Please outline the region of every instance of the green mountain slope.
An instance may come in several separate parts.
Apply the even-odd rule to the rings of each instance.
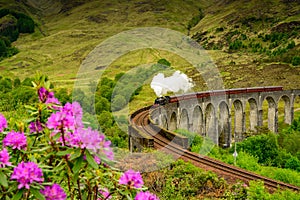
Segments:
[[[57,14],[53,14],[55,9],[53,8],[46,9],[52,12],[41,13],[43,4],[36,3],[32,0],[25,5],[34,5],[31,9],[40,24],[40,29],[31,35],[25,35],[15,42],[15,46],[20,49],[20,53],[15,56],[5,60],[0,63],[3,69],[0,73],[11,75],[25,77],[31,75],[36,69],[48,74],[51,78],[58,82],[63,80],[64,84],[66,83],[65,79],[72,81],[75,76],[80,64],[87,54],[97,45],[107,38],[125,30],[128,30],[137,27],[157,26],[169,28],[184,32],[188,20],[196,13],[201,5],[201,1],[187,1],[184,3],[177,1],[128,1],[106,0],[102,1],[66,1],[62,1],[60,9],[56,9]],[[68,4],[72,2],[72,5]]]
[[[207,49],[209,49],[217,64],[222,72],[227,87],[240,87],[266,85],[283,85],[287,88],[297,88],[299,84],[298,79],[299,69],[295,67],[300,65],[300,36],[300,1],[276,0],[267,0],[263,1],[255,0],[250,1],[234,0],[223,0],[216,3],[205,10],[205,16],[191,31],[191,36]]]
[[[286,88],[297,88],[299,84],[298,78],[300,74],[297,62],[297,56],[299,56],[299,46],[300,2],[296,0],[267,0],[263,1],[255,0],[248,1],[242,0],[211,0],[207,1],[201,0],[171,0],[138,0],[128,1],[114,0],[90,1],[78,0],[74,1],[68,0],[25,0],[13,2],[2,0],[0,6],[21,10],[29,14],[35,19],[37,26],[35,33],[29,35],[23,34],[14,44],[21,52],[16,55],[0,62],[1,75],[16,76],[23,78],[30,76],[37,70],[47,74],[59,86],[71,86],[81,63],[87,54],[104,40],[120,32],[138,27],[146,27],[153,26],[169,28],[188,34],[187,26],[193,17],[199,15],[199,7],[205,16],[197,23],[193,24],[189,33],[197,41],[206,48],[219,68],[226,88],[268,85],[282,85]],[[164,57],[170,60],[173,66],[185,68],[184,72],[188,73],[192,78],[197,79],[197,74],[192,70],[188,69],[180,58],[153,50],[146,50],[139,53],[132,53],[114,64],[119,68],[138,65],[146,62],[156,62],[159,58]]]

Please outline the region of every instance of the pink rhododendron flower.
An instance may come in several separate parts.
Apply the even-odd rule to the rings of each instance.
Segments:
[[[67,197],[66,193],[64,191],[60,186],[61,185],[55,184],[51,185],[53,186],[45,186],[45,188],[39,192],[41,192],[44,196],[46,200],[65,200]]]
[[[111,142],[105,140],[105,136],[94,129],[93,131],[90,127],[86,129],[81,128],[76,130],[74,134],[70,136],[70,144],[71,146],[84,149],[85,148],[89,150],[90,150],[90,152],[96,156],[95,160],[98,164],[100,163],[100,159],[98,155],[106,155],[108,159],[113,160],[114,156],[112,149],[110,146]]]
[[[11,132],[9,132],[3,140],[3,145],[4,147],[9,146],[11,146],[13,150],[14,149],[20,149],[18,150],[24,149],[22,150],[26,149],[27,145],[27,139],[24,133],[21,133],[13,131]]]
[[[36,122],[31,122],[29,126],[30,132],[31,133],[41,132],[43,129],[42,125],[40,121],[34,121]]]
[[[151,193],[148,191],[144,192],[143,191],[139,192],[136,196],[134,200],[159,200],[159,198],[155,195]]]
[[[148,191],[144,192],[143,191],[139,192],[136,196],[134,200],[159,200],[159,199],[156,195],[151,193]]]
[[[17,167],[15,167],[11,176],[11,180],[16,179],[19,184],[18,187],[18,189],[20,189],[24,187],[27,189],[29,189],[31,184],[34,182],[43,182],[43,177],[42,179],[43,174],[41,169],[40,169],[36,163],[32,162],[20,162]]]
[[[82,120],[82,116],[83,114],[82,109],[79,103],[77,102],[73,102],[72,104],[68,102],[69,103],[66,103],[64,107],[63,107],[61,111],[67,114],[67,115],[71,115],[73,117],[75,128],[82,128],[83,126]]]
[[[49,129],[61,130],[62,129],[66,130],[69,129],[74,130],[74,120],[73,116],[68,114],[64,112],[58,111],[60,112],[52,113],[51,115],[48,119],[48,121],[46,125]]]
[[[65,130],[70,130],[74,131],[79,128],[83,128],[82,117],[82,110],[78,102],[73,102],[72,104],[68,103],[56,113],[52,113],[50,117],[48,118],[47,127],[50,129],[60,130],[62,128]]]
[[[46,125],[50,129],[52,129],[51,137],[55,136],[63,131],[63,139],[62,136],[56,141],[64,144],[62,145],[70,146],[83,149],[88,149],[92,153],[95,158],[95,160],[98,164],[101,162],[100,155],[106,155],[108,159],[113,160],[114,156],[111,146],[111,142],[105,140],[105,135],[101,134],[96,130],[92,130],[90,127],[85,129],[82,122],[82,108],[78,102],[71,103],[66,103],[64,107],[61,108],[60,111],[51,114]]]
[[[0,151],[0,168],[4,168],[5,166],[9,166],[12,164],[9,162],[10,156],[9,158],[9,154],[7,150],[8,149],[2,149],[4,150]]]
[[[110,194],[107,188],[105,188],[100,190],[99,189],[99,193],[103,196],[103,198],[99,198],[96,200],[107,200],[112,198],[112,196],[110,196]]]
[[[3,132],[6,127],[7,129],[7,122],[5,117],[1,114],[0,115],[0,132]]]
[[[53,92],[49,92],[48,90],[43,87],[41,87],[40,89],[39,87],[38,94],[38,95],[40,102],[48,104],[60,104],[59,100],[58,99],[54,97],[54,93]]]
[[[140,188],[142,187],[144,183],[142,178],[140,174],[140,172],[136,172],[130,169],[131,170],[126,171],[120,178],[119,180],[119,184],[128,185],[131,189],[132,187],[136,188]]]

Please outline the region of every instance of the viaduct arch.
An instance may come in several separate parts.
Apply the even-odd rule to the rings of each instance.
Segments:
[[[221,146],[229,146],[232,140],[243,140],[243,134],[247,131],[256,131],[256,127],[266,125],[270,131],[278,133],[278,107],[279,101],[284,101],[284,122],[288,124],[292,123],[294,116],[294,105],[296,97],[300,97],[300,90],[279,90],[271,89],[277,87],[261,87],[257,88],[237,89],[217,91],[207,91],[208,95],[201,96],[197,93],[184,95],[175,97],[176,101],[171,101],[165,105],[159,106],[152,110],[150,116],[157,125],[171,131],[178,129],[186,129],[190,131],[195,132],[203,136],[208,136],[217,144]],[[262,119],[264,112],[267,112],[267,120]],[[263,107],[264,102],[267,102],[267,108]],[[249,122],[245,122],[247,118]]]

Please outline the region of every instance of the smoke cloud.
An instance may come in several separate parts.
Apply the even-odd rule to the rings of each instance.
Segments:
[[[175,71],[172,76],[168,77],[164,77],[166,76],[162,73],[160,73],[153,77],[151,84],[151,87],[154,91],[158,97],[164,95],[168,93],[166,92],[172,92],[176,93],[181,92],[186,92],[191,89],[194,85],[194,84],[191,78],[189,78],[186,74],[179,72],[181,71]]]

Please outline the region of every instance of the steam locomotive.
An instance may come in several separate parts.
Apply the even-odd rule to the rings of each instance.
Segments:
[[[155,105],[166,105],[168,102],[169,104],[169,102],[171,98],[170,96],[163,96],[156,98],[154,104]]]
[[[204,98],[213,96],[230,95],[248,93],[267,92],[278,91],[282,91],[284,87],[280,86],[268,86],[264,87],[260,87],[244,88],[239,88],[224,90],[216,90],[201,92],[196,93],[184,94],[179,96],[175,96],[169,97],[171,96],[165,96],[159,97],[155,99],[154,104],[156,106],[161,105],[165,105],[169,103],[174,103],[183,100],[185,100],[197,98]]]

